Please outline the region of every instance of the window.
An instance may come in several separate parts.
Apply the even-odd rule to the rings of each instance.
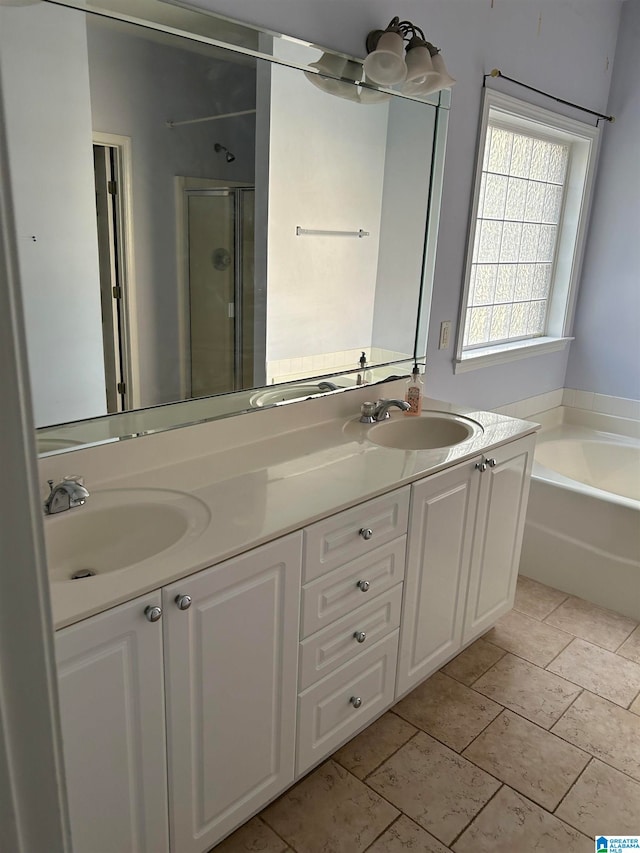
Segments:
[[[456,372],[566,346],[571,325],[599,133],[598,129],[485,89],[478,161],[456,363]]]

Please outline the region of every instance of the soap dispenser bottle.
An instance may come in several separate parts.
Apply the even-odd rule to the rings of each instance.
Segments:
[[[359,360],[359,371],[358,371],[356,384],[359,386],[365,384],[367,380],[367,373],[366,369],[367,365],[366,355],[364,351],[362,351],[361,356]]]
[[[417,363],[413,367],[412,375],[408,382],[405,400],[410,408],[404,412],[405,415],[412,416],[420,415],[422,410],[422,406],[424,383],[422,378],[419,373],[419,369]]]

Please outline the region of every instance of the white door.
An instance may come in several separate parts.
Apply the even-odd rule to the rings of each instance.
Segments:
[[[172,849],[181,853],[203,853],[293,781],[297,679],[297,648],[302,535],[294,534],[173,584],[163,590],[166,664],[171,833]]]
[[[145,614],[146,608],[160,605],[160,593],[152,593],[61,630],[55,635],[64,754],[73,846],[76,853],[168,853],[168,835],[164,698],[162,651],[162,621],[149,622]]]
[[[397,696],[401,695],[426,678],[461,646],[465,598],[471,557],[471,547],[479,484],[475,459],[414,484],[412,488],[404,595],[404,604],[398,667]]]
[[[487,630],[513,605],[527,504],[535,437],[530,436],[498,448],[488,454],[486,470],[480,473],[480,493],[463,639],[464,644]]]

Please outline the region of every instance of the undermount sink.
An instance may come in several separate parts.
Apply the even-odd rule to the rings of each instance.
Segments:
[[[437,449],[454,446],[483,432],[483,428],[479,423],[463,416],[437,411],[427,411],[418,416],[407,416],[393,413],[389,419],[372,425],[367,430],[366,436],[369,441],[380,446],[398,449],[409,450]]]
[[[84,506],[45,517],[45,539],[50,578],[53,582],[87,578],[132,566],[199,536],[208,525],[210,518],[210,511],[200,500],[182,492],[158,489],[124,489],[99,491],[91,494]]]

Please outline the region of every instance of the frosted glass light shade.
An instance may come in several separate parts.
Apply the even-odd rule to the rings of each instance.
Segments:
[[[407,71],[406,80],[402,87],[403,94],[421,94],[425,88],[438,83],[440,79],[438,72],[434,70],[431,55],[429,50],[426,46],[421,45],[409,48],[406,57]]]
[[[331,94],[351,100],[358,100],[357,88],[354,84],[335,79],[333,77],[345,77],[356,80],[359,70],[359,64],[341,57],[324,53],[318,61],[309,63],[309,67],[316,69],[321,73],[317,74],[305,71],[305,75],[313,85],[325,92]],[[328,74],[333,76],[323,76]]]
[[[434,69],[440,76],[440,84],[439,88],[448,88],[454,85],[456,81],[449,73],[446,68],[442,55],[439,53],[432,57],[432,64]]]
[[[364,62],[364,70],[368,77],[374,82],[380,85],[392,85],[405,79],[407,72],[407,66],[404,60],[404,45],[402,37],[399,33],[387,31],[383,33],[379,40],[375,50],[368,55]]]

